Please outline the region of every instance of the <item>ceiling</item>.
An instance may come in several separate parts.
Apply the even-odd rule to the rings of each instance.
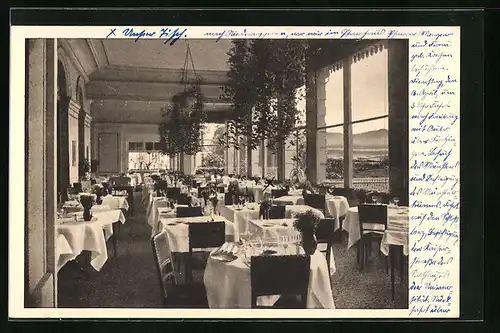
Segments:
[[[187,45],[186,40],[178,40],[174,45],[166,44],[160,40],[140,40],[136,42],[132,40],[109,39],[63,39],[60,43],[65,53],[79,69],[85,81],[85,94],[90,103],[91,112],[94,122],[152,123],[157,124],[161,119],[161,109],[169,105],[173,95],[183,90],[185,86],[180,83],[186,57]],[[226,39],[216,42],[212,40],[188,40],[194,66],[189,62],[187,67],[188,79],[201,78],[203,82],[202,90],[204,94],[209,121],[220,122],[226,118],[230,105],[221,101],[222,87],[227,79],[227,53],[232,43]]]
[[[230,40],[178,40],[173,46],[161,40],[150,40],[144,39],[136,41],[128,39],[60,39],[59,43],[64,54],[71,59],[84,79],[86,96],[89,101],[93,122],[100,122],[156,124],[161,121],[162,109],[169,105],[172,96],[184,89],[184,85],[180,83],[182,70],[185,63],[187,46],[189,42],[195,72],[190,64],[188,68],[188,78],[193,79],[195,75],[203,80],[202,90],[204,94],[209,122],[222,122],[230,111],[230,105],[221,101],[222,87],[227,80],[228,62],[228,52],[232,44]],[[364,47],[363,42],[353,41],[314,41],[324,46],[320,55],[314,58],[314,64],[323,66],[327,63],[333,63],[348,53],[353,53],[360,47]]]
[[[150,40],[142,39],[137,41],[131,40],[110,39],[100,40],[103,43],[110,65],[114,67],[119,66],[125,66],[139,68],[180,69],[184,67],[187,47],[187,41],[180,39],[171,46],[169,43],[165,44],[163,40]],[[231,44],[229,40],[221,40],[217,42],[213,40],[188,40],[195,68],[197,70],[227,71],[229,69],[227,61],[228,57],[227,53]],[[188,69],[192,69],[191,63]]]

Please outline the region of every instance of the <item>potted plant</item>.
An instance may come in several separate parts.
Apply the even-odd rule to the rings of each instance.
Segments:
[[[91,209],[94,203],[94,195],[87,193],[80,193],[79,198],[79,200],[84,209],[83,213],[83,217],[84,221],[90,221],[92,218],[92,214]]]
[[[311,255],[316,251],[317,245],[317,240],[315,234],[316,229],[320,221],[320,217],[311,210],[301,213],[297,214],[295,220],[293,224],[296,230],[300,231],[302,238],[302,246],[306,254]]]

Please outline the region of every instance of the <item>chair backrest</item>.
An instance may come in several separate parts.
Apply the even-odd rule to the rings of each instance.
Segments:
[[[222,186],[217,186],[216,189],[217,193],[225,193],[225,188]]]
[[[272,205],[269,211],[269,219],[284,219],[285,217],[285,210],[286,206],[284,205]]]
[[[81,182],[75,182],[74,184],[73,182],[73,187],[74,189],[79,191],[80,192],[84,191],[83,190],[83,187]]]
[[[173,276],[173,267],[171,257],[168,250],[168,240],[166,232],[161,232],[154,235],[151,239],[151,244],[154,256],[155,264],[159,280],[163,301],[168,295],[168,279]]]
[[[257,296],[274,295],[301,295],[301,307],[306,309],[307,296],[310,273],[310,256],[306,255],[285,255],[283,256],[255,256],[251,258],[251,284],[252,308],[256,307]]]
[[[371,228],[366,228],[362,225],[367,224],[382,224],[387,228],[388,217],[387,214],[387,205],[378,205],[362,204],[358,206],[358,213],[360,225],[361,230],[375,230]]]
[[[131,184],[131,178],[129,177],[119,176],[121,177],[111,177],[109,181],[110,185],[113,186],[127,186]]]
[[[181,205],[186,205],[191,206],[191,198],[188,194],[184,193],[180,193],[177,197],[177,203]]]
[[[203,213],[201,207],[177,207],[176,210],[176,216],[179,217],[192,217],[203,216]]]
[[[164,190],[166,194],[167,199],[168,198],[174,199],[178,201],[181,195],[181,189],[177,187],[168,187]]]
[[[318,243],[328,243],[332,242],[334,235],[335,227],[335,223],[336,219],[334,218],[326,218],[320,220],[315,231],[315,235],[317,239]]]
[[[233,194],[229,193],[225,193],[224,199],[224,203],[226,206],[231,205],[233,205],[234,204],[233,199]]]
[[[333,191],[333,195],[338,196],[342,196],[348,198],[350,197],[350,194],[351,192],[349,188],[334,188]]]
[[[225,222],[198,222],[194,223],[188,223],[189,237],[188,236],[189,243],[189,252],[192,253],[193,248],[213,248],[221,246],[225,243]]]
[[[271,192],[271,196],[274,198],[278,198],[283,196],[287,196],[288,194],[288,190],[284,189],[272,189]]]
[[[325,209],[325,195],[323,194],[308,194],[304,195],[304,201],[305,205],[324,211]]]

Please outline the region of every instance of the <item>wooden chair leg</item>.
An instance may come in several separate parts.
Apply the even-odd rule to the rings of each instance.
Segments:
[[[395,287],[394,274],[395,258],[393,249],[390,249],[390,254],[389,252],[390,259],[390,263],[391,269],[390,267],[391,273],[391,290],[392,300],[394,300],[395,292]]]
[[[400,246],[401,250],[399,253],[400,269],[400,282],[404,281],[403,280],[404,272],[404,260],[405,260],[403,251],[403,247]]]

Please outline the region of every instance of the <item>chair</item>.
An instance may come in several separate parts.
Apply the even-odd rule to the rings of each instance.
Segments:
[[[326,253],[326,260],[328,264],[328,267],[330,267],[331,251],[333,245],[335,232],[335,218],[324,218],[326,219],[321,219],[316,229],[315,234],[317,241],[318,245],[321,244],[326,244],[326,251],[319,250],[323,253]]]
[[[358,244],[358,260],[361,264],[361,269],[363,269],[365,262],[366,264],[367,257],[371,252],[372,242],[375,241],[379,244],[387,228],[388,214],[386,205],[380,205],[362,204],[358,206],[358,211],[360,231],[361,238]],[[387,259],[386,261],[386,270],[387,268]]]
[[[230,193],[225,193],[224,200],[224,204],[227,206],[235,204],[235,202],[233,202],[237,200],[232,200],[234,199],[233,198],[234,194]]]
[[[178,218],[185,217],[192,217],[203,216],[203,213],[201,207],[177,207],[176,210],[176,217],[180,217]]]
[[[225,188],[222,186],[217,186],[216,188],[216,192],[219,193],[225,193]]]
[[[351,190],[348,188],[334,188],[333,191],[333,195],[336,196],[342,196],[346,198],[350,198]]]
[[[186,280],[187,283],[192,283],[193,261],[193,254],[195,253],[194,249],[207,249],[221,247],[225,242],[225,222],[197,222],[188,224],[188,232],[189,250],[187,255],[185,268]],[[200,268],[204,269],[205,261]]]
[[[289,195],[288,194],[288,190],[284,189],[272,189],[271,191],[271,195],[273,198],[277,198],[281,197]]]
[[[306,308],[307,302],[307,297],[310,273],[310,256],[304,255],[287,255],[283,256],[255,256],[251,258],[251,267],[250,271],[251,277],[251,304],[252,308],[257,308],[257,296],[278,295],[287,296],[300,295],[300,303],[294,306],[288,306],[291,308]]]
[[[324,213],[325,213],[325,201],[326,199],[324,194],[308,194],[304,195],[304,201],[305,205],[318,209]]]
[[[109,180],[110,185],[114,187],[115,186],[130,186],[131,184],[131,178],[129,177],[119,176],[121,177],[111,177]]]
[[[168,304],[167,300],[175,281],[172,260],[167,247],[168,241],[167,236],[165,232],[161,232],[154,235],[151,239],[151,244],[154,256],[154,259],[160,285],[162,304],[164,306]]]
[[[77,183],[73,183],[73,188],[80,193],[81,192],[83,192],[83,187],[81,182],[75,182]]]
[[[269,219],[284,219],[285,217],[285,210],[286,206],[284,205],[272,205],[269,211]]]
[[[176,200],[180,200],[179,199],[181,195],[181,189],[176,187],[168,187],[165,189],[166,197],[169,198]]]
[[[177,203],[181,205],[189,205],[187,206],[191,207],[191,199],[189,195],[185,193],[180,193],[178,197],[177,198]]]

